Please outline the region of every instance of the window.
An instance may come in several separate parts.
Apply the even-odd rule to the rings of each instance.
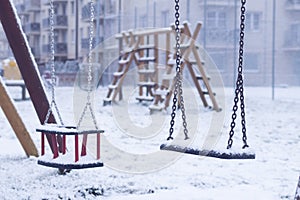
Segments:
[[[62,14],[65,15],[66,15],[67,11],[66,13],[67,8],[67,4],[65,3],[63,3],[62,6]]]
[[[252,31],[259,31],[260,29],[260,22],[261,14],[258,12],[250,12],[246,14],[246,18],[245,21],[246,25],[246,29]]]
[[[300,24],[295,24],[291,25],[291,38],[293,38],[294,43],[299,44],[300,44]]]
[[[226,14],[225,12],[221,12],[211,11],[207,13],[207,27],[210,28],[225,28],[226,26]]]
[[[140,18],[140,24],[139,22],[140,26],[141,27],[147,27],[147,23],[148,25],[147,20],[147,15],[142,15]]]
[[[248,71],[258,71],[259,67],[259,53],[245,53],[244,60],[245,70]]]
[[[73,0],[71,3],[71,14],[74,15],[75,13],[75,5]]]
[[[169,12],[167,9],[166,11],[162,11],[161,14],[161,27],[165,27],[169,26],[170,23],[168,19],[169,19]]]
[[[80,28],[80,37],[83,38],[84,38],[84,32],[83,28]]]
[[[74,43],[75,43],[75,30],[73,28],[71,31],[71,42]]]

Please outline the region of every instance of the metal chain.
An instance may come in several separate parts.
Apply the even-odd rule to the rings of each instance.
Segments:
[[[181,61],[180,40],[180,26],[179,28],[180,23],[179,18],[180,18],[179,7],[179,0],[175,0],[175,22],[176,42],[176,68],[175,85],[173,101],[171,118],[170,122],[169,137],[166,139],[169,140],[173,139],[172,135],[174,131],[174,127],[176,114],[177,102],[178,101],[177,96],[179,96],[180,100],[180,108],[182,113],[182,117],[184,130],[185,139],[188,139],[188,132],[186,119],[184,103],[182,85],[182,80]]]
[[[229,134],[228,144],[227,149],[231,148],[233,143],[234,129],[236,124],[235,122],[237,115],[236,113],[238,109],[238,102],[240,99],[241,117],[242,130],[243,136],[242,135],[243,144],[244,142],[243,148],[249,147],[247,143],[246,127],[245,112],[244,94],[243,79],[243,61],[244,49],[243,51],[244,45],[244,36],[245,24],[246,0],[241,0],[241,12],[240,21],[241,19],[240,26],[240,30],[239,51],[239,59],[238,74],[236,84],[234,103],[233,109],[232,120],[231,125],[230,123],[231,128]]]
[[[62,125],[64,125],[63,121],[61,116],[57,105],[55,99],[55,85],[56,81],[55,66],[55,45],[54,18],[54,7],[53,0],[50,0],[50,15],[49,19],[50,23],[50,58],[51,76],[51,103],[50,103],[48,111],[45,118],[44,123],[45,124],[47,123],[50,117],[51,113],[53,113],[53,107],[54,107],[56,112],[57,112],[58,117],[61,124]]]
[[[92,0],[90,2],[90,12],[89,31],[89,43],[88,62],[88,77],[87,75],[88,83],[88,91],[86,104],[80,117],[77,125],[78,130],[80,126],[86,112],[89,108],[89,110],[91,114],[94,125],[97,130],[98,128],[98,127],[92,106],[91,101],[91,95],[93,88],[92,82],[93,78],[92,74],[93,70],[92,57],[93,41],[94,29],[94,12],[95,14],[94,7],[94,1]]]

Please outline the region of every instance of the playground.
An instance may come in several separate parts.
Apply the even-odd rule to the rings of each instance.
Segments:
[[[187,197],[191,199],[257,199],[266,200],[293,199],[299,174],[299,130],[300,88],[276,88],[276,100],[272,102],[270,88],[249,88],[247,90],[247,101],[249,142],[256,153],[256,160],[238,160],[234,161],[222,160],[185,154],[181,155],[169,165],[153,172],[134,174],[128,172],[131,168],[124,169],[123,166],[134,165],[131,161],[121,159],[120,168],[112,168],[110,162],[101,168],[74,170],[64,176],[58,175],[57,170],[37,165],[37,157],[27,158],[5,117],[1,111],[0,164],[1,199],[69,199],[153,199],[181,199]],[[101,127],[105,127],[105,136],[122,151],[134,154],[146,152],[158,152],[161,141],[165,141],[167,133],[167,128],[153,140],[137,140],[123,134],[116,124],[111,107],[103,107],[99,104],[96,108],[97,119],[101,122]],[[30,101],[18,101],[16,105],[23,119],[26,124],[36,146],[40,145],[40,135],[34,131],[39,122]],[[72,119],[71,112],[64,112],[72,110],[73,106],[65,96],[73,97],[73,87],[57,88],[59,102],[65,119]],[[132,119],[139,118],[145,126],[148,122],[149,112],[147,107],[138,105],[134,102],[129,110]],[[225,88],[226,94],[226,101],[230,106],[232,95],[232,88]],[[200,109],[201,121],[211,115],[211,111]],[[100,92],[105,95],[108,88],[99,88]],[[195,117],[195,113],[189,111],[189,118]],[[240,139],[236,138],[235,145],[240,146]],[[12,96],[18,96],[20,91],[12,92]],[[220,140],[219,144],[223,147],[226,141]],[[163,115],[169,121],[169,114]],[[230,113],[230,108],[225,109]],[[204,120],[200,124],[206,124]]]
[[[106,67],[114,67],[110,85],[100,85],[103,74],[97,71],[98,64],[94,62],[95,51],[93,47],[94,15],[93,0],[89,5],[89,50],[78,71],[73,86],[61,87],[56,75],[54,21],[55,14],[54,1],[49,1],[50,42],[49,62],[50,70],[47,76],[47,84],[40,74],[36,63],[23,33],[14,8],[10,1],[4,1],[0,16],[1,22],[15,57],[15,63],[4,69],[4,74],[13,67],[18,70],[20,80],[10,80],[0,77],[0,104],[3,112],[0,113],[0,127],[2,131],[0,138],[0,199],[202,199],[293,199],[298,200],[300,193],[299,161],[300,148],[299,125],[300,87],[249,87],[244,84],[243,63],[246,0],[241,0],[238,61],[235,88],[224,87],[221,76],[213,61],[201,46],[195,42],[203,24],[199,21],[192,32],[189,22],[180,23],[179,0],[175,0],[175,24],[165,28],[124,31],[115,36],[119,46],[119,56],[116,62],[112,62]],[[21,91],[14,86],[22,87],[22,99],[18,98]],[[26,98],[27,92],[30,98]]]

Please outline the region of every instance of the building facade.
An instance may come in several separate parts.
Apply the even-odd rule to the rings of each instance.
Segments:
[[[246,26],[244,54],[245,84],[270,86],[274,80],[276,85],[300,85],[300,20],[300,0],[284,0],[280,1],[260,0],[253,0],[246,3]],[[225,85],[233,86],[235,80],[238,63],[238,52],[240,13],[240,0],[186,0],[180,2],[180,16],[181,22],[187,20],[193,26],[200,20],[203,25],[197,41],[210,55],[221,73]],[[151,27],[166,27],[174,22],[174,1],[164,0],[95,0],[95,18],[94,22],[95,30],[94,46],[99,43],[113,37],[117,33],[123,30]],[[53,0],[55,9],[54,28],[56,60],[63,62],[74,60],[80,61],[86,57],[89,45],[89,0]],[[49,59],[49,0],[13,0],[19,15],[33,53],[40,66],[45,65]],[[99,52],[98,60],[104,59],[104,55]],[[4,45],[0,42],[0,52],[3,52]]]
[[[257,85],[270,86],[274,80],[275,85],[300,85],[300,50],[300,46],[299,42],[300,34],[300,24],[299,20],[300,10],[300,0],[294,0],[273,1],[267,0],[253,0],[246,2],[246,25],[245,36],[244,59],[245,84],[254,86]],[[203,46],[212,58],[217,66],[222,76],[225,85],[233,85],[236,78],[236,72],[238,64],[238,53],[240,13],[240,0],[188,0],[180,2],[180,15],[181,21],[187,20],[194,26],[197,21],[201,21],[203,25],[198,39],[198,43]],[[124,29],[144,27],[158,27],[167,26],[171,23],[174,23],[174,3],[166,0],[146,0],[142,1],[134,0],[128,0],[124,6],[122,20],[130,23],[122,23]]]

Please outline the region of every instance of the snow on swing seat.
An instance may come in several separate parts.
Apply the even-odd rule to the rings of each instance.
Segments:
[[[104,130],[91,129],[85,130],[79,130],[74,126],[65,126],[54,124],[47,124],[45,125],[41,125],[37,128],[36,129],[37,132],[40,132],[52,134],[70,135],[92,134],[103,133],[104,133]]]
[[[42,155],[38,160],[38,164],[43,166],[56,168],[64,170],[79,169],[91,168],[98,167],[103,167],[104,165],[100,158],[100,133],[104,133],[104,130],[79,130],[74,126],[63,126],[55,124],[45,124],[47,125],[42,125],[35,130],[42,133],[42,140],[41,145],[42,151]],[[63,135],[62,142],[61,153],[58,153],[58,147],[54,145],[54,154],[45,154],[45,146],[44,137],[49,134],[52,138],[58,135]],[[95,157],[89,154],[87,154],[87,150],[86,146],[87,142],[87,136],[90,134],[96,134],[97,141],[95,142],[97,145],[96,150],[97,152]],[[67,151],[66,142],[66,136],[75,136],[74,142],[75,148]],[[81,148],[81,152],[79,152],[79,148],[78,136],[83,134],[83,139]]]
[[[193,147],[185,147],[178,145],[166,144],[162,144],[160,147],[161,150],[171,151],[189,154],[197,155],[201,156],[217,158],[222,159],[255,159],[255,154],[253,151],[244,149],[241,151],[234,151],[231,149],[226,149],[225,151],[213,150],[208,150],[200,149]]]

